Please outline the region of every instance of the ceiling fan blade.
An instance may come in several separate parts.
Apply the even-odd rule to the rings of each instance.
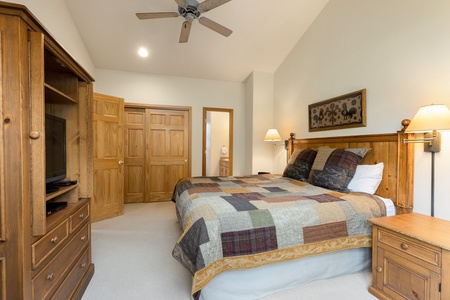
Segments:
[[[149,19],[164,18],[178,17],[179,15],[178,13],[174,12],[156,12],[152,13],[136,13],[136,16],[141,20]]]
[[[200,17],[198,20],[200,24],[201,24],[218,33],[224,35],[222,36],[228,37],[233,31],[211,20],[205,17]]]
[[[228,2],[232,0],[205,0],[204,2],[200,3],[197,7],[198,10],[203,13],[215,8]]]
[[[189,38],[190,30],[191,30],[192,22],[188,21],[185,21],[182,26],[182,29],[180,35],[179,43],[187,43]]]
[[[185,0],[175,0],[175,1],[178,5],[178,6],[183,8],[187,8],[188,5],[187,4]]]

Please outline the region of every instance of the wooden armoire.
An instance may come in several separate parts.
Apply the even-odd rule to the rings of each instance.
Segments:
[[[93,79],[54,39],[25,6],[0,1],[0,107],[3,123],[0,135],[0,299],[80,299],[94,272],[94,267],[91,261],[90,222],[90,198],[93,192],[92,135],[92,103]],[[78,182],[51,193],[46,193],[45,184],[45,138],[45,114],[49,114],[66,120],[66,179]],[[48,216],[45,205],[50,202],[68,202],[67,207]]]

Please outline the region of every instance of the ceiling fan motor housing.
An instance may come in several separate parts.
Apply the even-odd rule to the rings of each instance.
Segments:
[[[179,14],[184,17],[187,21],[192,21],[195,19],[199,18],[201,14],[195,6],[192,6],[188,5],[187,8],[184,8],[179,6],[178,9]]]

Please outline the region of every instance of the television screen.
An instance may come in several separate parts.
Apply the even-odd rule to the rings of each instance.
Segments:
[[[46,184],[60,180],[65,179],[66,175],[66,120],[52,115],[46,114],[45,117],[45,138],[46,170]]]

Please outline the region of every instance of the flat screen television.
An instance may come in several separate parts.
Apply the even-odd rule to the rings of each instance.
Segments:
[[[46,165],[46,183],[47,185],[66,178],[66,120],[46,113],[45,118],[45,143]]]

